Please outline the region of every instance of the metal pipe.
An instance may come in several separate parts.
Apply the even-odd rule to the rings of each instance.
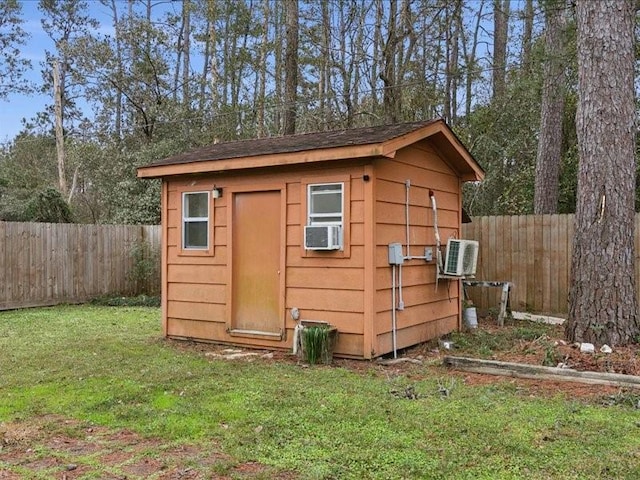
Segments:
[[[398,303],[397,310],[399,311],[403,311],[404,309],[404,305],[402,289],[402,265],[401,263],[398,267]]]
[[[392,339],[394,359],[397,358],[396,330],[396,266],[392,264]]]
[[[436,261],[436,277],[435,288],[437,292],[440,275],[444,270],[444,266],[442,262],[441,253],[441,241],[438,228],[437,207],[435,195],[433,191],[429,189],[429,195],[433,211],[434,219],[433,217],[434,230],[436,242],[436,249],[435,253]]]
[[[411,182],[408,178],[405,182],[406,191],[405,206],[405,216],[406,244],[406,253],[405,260],[410,260],[419,259],[426,260],[426,255],[416,256],[412,256],[410,252],[410,192]],[[401,276],[401,267],[399,273]],[[429,194],[432,194],[431,190]],[[400,310],[403,308],[399,308]]]
[[[436,245],[439,250],[440,247],[440,242],[441,244],[440,237],[438,228],[437,211],[437,207],[435,195],[433,191],[430,191],[429,193],[431,201],[433,211],[434,215],[434,229],[435,233]]]
[[[409,208],[409,192],[411,184],[410,179],[406,179],[405,182],[406,193],[405,197],[405,210],[406,232],[406,259],[410,260],[412,258],[410,254],[410,231]]]

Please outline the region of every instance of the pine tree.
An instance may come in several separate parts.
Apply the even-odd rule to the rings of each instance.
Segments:
[[[578,51],[578,101],[577,124],[579,160],[577,203],[569,313],[565,333],[568,340],[614,345],[622,345],[637,342],[640,329],[638,318],[635,280],[634,215],[635,172],[634,33],[634,0],[580,0],[577,5]]]

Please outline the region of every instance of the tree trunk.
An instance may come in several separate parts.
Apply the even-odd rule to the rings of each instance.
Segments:
[[[451,124],[454,125],[457,123],[458,102],[458,93],[460,72],[459,69],[459,57],[462,16],[462,0],[458,0],[454,11],[453,26],[454,27],[452,36],[450,69],[451,79]]]
[[[174,75],[173,82],[173,91],[172,98],[175,103],[177,103],[178,97],[179,84],[180,76],[180,69],[182,61],[182,57],[183,47],[182,45],[184,32],[184,23],[185,21],[183,16],[176,44],[176,59]]]
[[[372,112],[377,113],[379,104],[378,87],[378,80],[379,76],[378,71],[378,65],[381,60],[382,55],[381,51],[383,43],[382,34],[382,24],[384,13],[384,6],[381,0],[375,0],[375,21],[372,58],[370,70],[369,82],[371,93]]]
[[[257,118],[256,119],[257,137],[260,138],[264,137],[266,133],[265,116],[266,73],[267,69],[267,50],[269,30],[269,23],[270,11],[269,0],[263,0],[263,15],[262,32],[260,50],[260,65],[256,103]]]
[[[452,11],[450,15],[447,9],[446,30],[446,66],[445,71],[446,75],[445,84],[445,119],[452,125],[456,123],[458,104],[457,96],[459,71],[458,65],[459,57],[459,46],[461,31],[461,18],[462,0],[456,0],[452,5]]]
[[[118,83],[122,82],[123,73],[124,69],[122,55],[121,26],[119,20],[116,0],[111,0],[111,6],[113,17],[113,25],[115,32],[115,45],[116,51],[117,73]],[[122,139],[123,96],[121,90],[117,88],[115,92],[115,132],[118,139]]]
[[[340,76],[342,104],[344,105],[346,117],[344,124],[345,128],[352,128],[353,124],[354,109],[351,97],[352,83],[352,77],[354,66],[354,59],[352,53],[348,50],[350,46],[354,24],[354,16],[352,11],[345,11],[345,9],[353,8],[356,6],[352,4],[349,6],[342,6],[342,15],[340,16],[339,31],[338,36],[339,38],[337,58],[331,63],[340,70]]]
[[[331,17],[328,1],[321,2],[322,32],[321,43],[320,78],[318,92],[318,97],[320,111],[323,120],[331,119],[331,110],[333,91],[331,84],[331,67],[332,63],[331,34]]]
[[[298,0],[286,0],[285,5],[286,37],[285,64],[285,90],[284,95],[285,105],[285,109],[283,131],[284,135],[294,134],[296,129],[296,109],[298,78],[298,16],[299,12],[298,7]]]
[[[222,87],[222,91],[220,99],[221,106],[227,107],[229,104],[229,87],[233,82],[230,72],[230,64],[235,52],[230,53],[234,42],[235,42],[235,35],[231,31],[231,26],[232,18],[229,12],[230,5],[226,4],[225,7],[225,11],[221,12],[221,17],[224,18],[224,27],[221,33],[222,43],[221,47],[222,65],[222,71],[219,79],[219,83]],[[218,47],[214,47],[214,55],[218,51]]]
[[[557,212],[559,193],[559,178],[563,136],[562,128],[565,102],[565,10],[563,0],[547,3],[546,14],[545,49],[544,78],[541,103],[541,121],[537,152],[535,176],[534,214],[553,214]]]
[[[579,155],[578,187],[569,313],[564,335],[571,341],[583,341],[614,346],[637,342],[640,334],[637,312],[634,263],[635,125],[634,86],[634,0],[579,0],[577,4],[578,108],[576,117]]]
[[[484,5],[484,0],[479,3],[476,19],[470,53],[465,55],[466,73],[465,87],[466,91],[465,104],[465,116],[467,122],[471,114],[472,102],[472,92],[473,82],[477,75],[477,60],[476,56],[478,40]]]
[[[214,0],[208,0],[207,7],[207,15],[209,23],[208,38],[211,53],[210,54],[210,64],[209,68],[210,74],[211,101],[214,111],[217,111],[220,107],[220,97],[219,93],[220,83],[220,77],[218,65],[217,48],[217,27],[216,23],[217,17],[217,12]]]
[[[236,114],[236,134],[241,133],[243,128],[243,114],[241,107],[241,92],[243,84],[245,80],[245,72],[247,64],[245,59],[248,51],[248,40],[250,29],[250,20],[241,20],[242,32],[241,38],[237,35],[232,57],[233,61],[231,68],[233,73],[232,94],[232,107]],[[251,0],[248,5],[243,4],[243,8],[246,8],[249,13],[253,10],[253,3]],[[241,12],[236,13],[236,23],[240,18]],[[237,24],[234,29],[239,30]]]
[[[493,98],[498,99],[504,96],[506,81],[506,59],[508,36],[508,27],[510,11],[510,0],[494,0],[494,35],[493,58]]]
[[[398,122],[397,107],[397,89],[395,85],[396,74],[395,67],[396,48],[399,40],[396,32],[397,0],[389,0],[388,6],[389,12],[387,31],[387,39],[382,50],[382,58],[383,62],[382,69],[380,76],[384,86],[383,97],[383,102],[384,116],[386,123],[391,124]]]
[[[209,66],[211,59],[211,42],[208,33],[210,29],[210,20],[207,19],[205,31],[206,33],[204,40],[204,45],[202,70],[199,83],[198,110],[200,112],[204,112],[206,101],[206,89],[209,72]]]
[[[524,16],[522,50],[522,69],[527,75],[530,71],[531,63],[532,35],[533,31],[534,16],[535,16],[533,4],[533,0],[526,0],[523,14]]]
[[[368,0],[362,0],[359,6],[356,7],[357,23],[356,27],[355,40],[354,44],[351,46],[353,54],[351,62],[354,66],[353,85],[351,96],[351,100],[355,114],[362,114],[362,109],[361,99],[362,77],[363,73],[359,65],[365,64],[367,60],[364,50],[365,40],[365,25],[367,20],[366,11]]]
[[[274,77],[274,97],[279,100],[284,98],[284,79],[283,70],[284,59],[283,49],[285,48],[283,39],[284,33],[285,15],[283,6],[283,2],[277,2],[273,4],[273,15],[272,13],[273,23]],[[273,121],[277,128],[282,128],[284,114],[283,108],[275,108],[273,114]]]
[[[182,93],[182,101],[189,111],[191,103],[190,82],[190,71],[191,67],[190,62],[190,57],[191,17],[191,9],[190,0],[183,0],[183,42],[182,46],[183,50]]]
[[[65,156],[64,141],[63,118],[63,107],[62,90],[59,60],[55,60],[53,66],[54,105],[55,119],[55,132],[57,159],[59,187],[60,191],[65,198],[68,193],[65,170]]]

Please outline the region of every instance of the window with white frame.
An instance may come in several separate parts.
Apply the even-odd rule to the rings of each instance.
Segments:
[[[312,226],[327,225],[334,225],[343,226],[344,212],[344,203],[343,199],[344,183],[327,183],[325,184],[312,184],[308,185],[308,225]]]
[[[209,191],[202,192],[184,192],[182,200],[182,241],[183,249],[198,250],[207,250],[209,247],[209,210],[210,206]]]

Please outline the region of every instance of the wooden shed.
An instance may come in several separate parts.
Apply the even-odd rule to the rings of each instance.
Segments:
[[[327,322],[339,330],[335,354],[339,356],[369,359],[443,335],[461,327],[461,290],[459,278],[437,279],[436,232],[441,237],[443,250],[448,239],[459,237],[462,214],[462,183],[482,180],[484,172],[443,120],[437,120],[221,143],[161,160],[138,169],[139,178],[162,178],[162,321],[165,336],[273,349],[291,349],[294,329],[300,319]]]

